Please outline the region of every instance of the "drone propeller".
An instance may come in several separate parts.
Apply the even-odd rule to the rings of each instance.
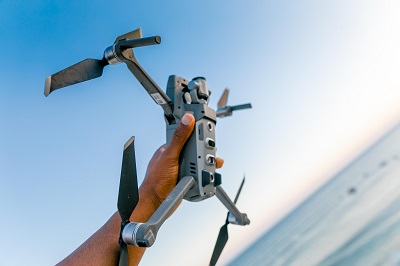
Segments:
[[[79,83],[85,81],[100,77],[102,75],[104,67],[110,63],[104,58],[102,60],[92,59],[89,58],[82,61],[69,67],[54,74],[46,78],[44,95],[47,96],[53,91],[61,88]]]
[[[135,39],[142,38],[142,31],[140,27],[137,29],[132,31],[117,37],[114,43],[116,43],[121,40],[124,39],[134,40]]]
[[[217,105],[218,108],[221,108],[226,107],[228,98],[229,90],[230,89],[226,88],[225,89]]]
[[[123,158],[121,172],[118,200],[117,207],[122,220],[121,225],[121,232],[119,241],[120,247],[120,252],[119,265],[122,266],[128,265],[128,252],[126,243],[123,241],[121,236],[123,228],[129,223],[129,219],[139,200],[139,195],[137,181],[136,163],[135,158],[134,142],[135,138],[131,137],[124,146]]]
[[[50,76],[46,78],[44,95],[47,96],[53,91],[61,88],[79,83],[100,77],[102,75],[104,67],[111,63],[109,61],[104,55],[101,60],[88,58],[82,61],[73,65]],[[115,43],[124,40],[133,40],[137,39],[142,38],[142,34],[141,27],[135,30],[122,35],[116,38]]]
[[[229,93],[229,89],[227,88],[226,87],[217,105],[218,108],[216,112],[217,117],[224,117],[231,116],[233,112],[234,111],[252,108],[252,106],[250,103],[232,106],[228,106],[227,103]]]
[[[228,240],[228,232],[227,227],[229,223],[229,218],[230,214],[228,211],[227,217],[225,223],[220,229],[216,244],[210,261],[210,266],[214,266],[218,260]],[[245,181],[245,177],[244,175],[242,182],[238,191],[235,198],[234,203],[236,204],[237,201]]]

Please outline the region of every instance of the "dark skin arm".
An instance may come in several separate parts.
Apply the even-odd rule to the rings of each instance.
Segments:
[[[164,145],[159,148],[155,153],[149,163],[144,181],[139,189],[140,200],[129,220],[144,223],[149,219],[176,185],[178,180],[179,158],[180,153],[187,139],[188,139],[194,128],[195,120],[192,115],[188,114],[182,118],[180,125],[177,128],[168,147]],[[56,265],[86,265],[97,265],[95,266],[107,265],[114,266],[118,264],[119,254],[119,248],[118,239],[120,231],[120,226],[121,218],[116,211],[107,222],[103,226],[67,257]],[[138,265],[146,249],[128,245],[129,261],[129,265]],[[217,158],[216,164],[219,169],[223,164],[223,159]]]

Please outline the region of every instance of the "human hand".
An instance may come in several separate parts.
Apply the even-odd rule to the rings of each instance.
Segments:
[[[156,205],[160,205],[176,185],[178,179],[179,159],[182,148],[192,132],[195,124],[195,120],[192,114],[185,114],[182,118],[180,123],[175,131],[168,147],[165,145],[161,146],[155,153],[149,163],[144,181],[142,185],[143,189],[153,197],[153,203]],[[220,158],[216,158],[216,167],[218,168],[222,167],[224,161]]]
[[[130,218],[131,221],[145,223],[150,218],[176,185],[178,179],[179,159],[182,148],[192,132],[196,121],[192,115],[186,113],[174,133],[171,142],[167,148],[165,144],[157,150],[149,163],[145,178],[139,189],[139,201],[134,210]],[[95,233],[71,254],[57,265],[117,265],[119,256],[119,245],[117,241],[120,232],[121,218],[116,211],[109,220]],[[128,251],[129,265],[138,265],[146,249],[128,244]],[[216,158],[216,168],[222,167],[223,163],[222,159]]]

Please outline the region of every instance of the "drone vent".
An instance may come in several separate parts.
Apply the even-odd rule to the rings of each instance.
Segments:
[[[197,170],[196,163],[190,162],[190,173],[191,173],[195,175],[197,174]]]

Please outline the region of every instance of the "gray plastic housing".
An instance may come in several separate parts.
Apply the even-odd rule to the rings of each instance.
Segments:
[[[215,155],[216,150],[215,145],[216,112],[212,108],[208,107],[208,96],[200,93],[204,92],[205,79],[201,81],[203,88],[197,90],[200,92],[195,95],[196,91],[189,91],[188,87],[189,81],[174,75],[169,77],[167,88],[167,95],[172,100],[175,123],[171,125],[166,119],[166,141],[168,146],[175,130],[179,124],[181,119],[185,113],[191,113],[195,118],[196,123],[193,132],[186,143],[181,153],[179,172],[179,180],[186,176],[192,176],[196,182],[195,186],[188,191],[183,199],[190,201],[201,201],[207,198],[212,197],[215,193],[215,187],[220,184],[220,175],[216,174]],[[190,93],[191,97],[194,101],[189,104],[183,94]],[[198,95],[203,98],[194,100]]]

